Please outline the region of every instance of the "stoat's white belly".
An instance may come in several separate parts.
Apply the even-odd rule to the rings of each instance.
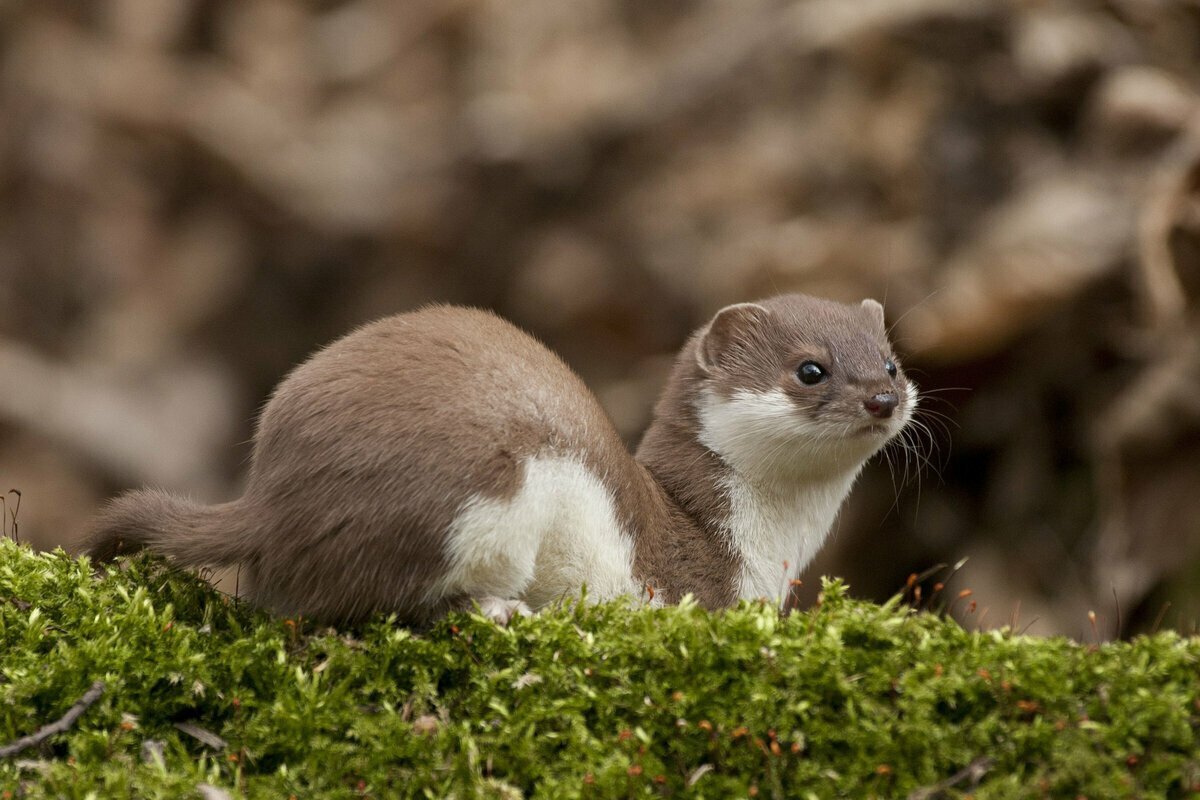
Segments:
[[[575,597],[586,583],[589,599],[597,600],[640,594],[632,575],[634,543],[618,522],[613,499],[604,485],[581,463],[562,457],[529,458],[522,466],[525,478],[515,496],[502,500],[476,495],[465,502],[450,526],[446,545],[451,568],[431,590],[430,600],[461,594],[476,598],[491,597],[523,600],[535,610],[562,597]]]

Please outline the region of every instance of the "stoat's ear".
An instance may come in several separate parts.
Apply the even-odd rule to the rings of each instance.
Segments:
[[[769,311],[763,306],[753,303],[738,303],[724,308],[719,311],[702,333],[696,350],[696,358],[699,366],[706,373],[711,372],[720,362],[721,357],[740,336],[744,337],[753,326],[765,320],[769,315]]]
[[[884,312],[884,308],[880,303],[873,299],[864,299],[860,304],[876,322],[881,330],[886,330]]]

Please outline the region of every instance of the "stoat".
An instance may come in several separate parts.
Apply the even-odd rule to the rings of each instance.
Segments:
[[[490,312],[451,306],[430,307],[371,322],[318,351],[281,381],[259,419],[245,494],[232,502],[204,506],[156,489],[137,490],[117,497],[99,514],[86,549],[98,561],[146,547],[185,565],[242,565],[250,572],[251,600],[277,613],[350,624],[382,611],[416,625],[473,602],[498,619],[586,591],[591,600],[651,593],[657,602],[675,602],[688,593],[709,609],[729,606],[741,598],[778,598],[819,549],[864,462],[905,426],[917,405],[916,386],[906,379],[887,339],[882,306],[870,299],[852,306],[796,293],[725,307],[683,345],[637,453],[632,457],[593,394],[563,361],[530,336]]]

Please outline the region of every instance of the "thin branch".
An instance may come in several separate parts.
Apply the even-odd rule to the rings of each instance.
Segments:
[[[15,488],[9,490],[8,494],[16,495],[16,502],[15,506],[9,510],[12,522],[12,537],[14,542],[19,542],[18,516],[22,498],[22,492]]]
[[[907,800],[929,800],[964,782],[969,782],[968,786],[977,786],[994,763],[995,759],[988,756],[982,756],[975,759],[960,771],[941,781],[930,786],[918,789],[910,793]]]
[[[92,685],[90,689],[59,719],[43,726],[34,733],[16,740],[11,743],[0,748],[0,758],[8,758],[43,742],[53,736],[68,731],[83,713],[101,697],[105,689],[104,681],[97,680]]]
[[[1116,621],[1116,625],[1115,638],[1120,639],[1122,632],[1122,621],[1120,603],[1115,584],[1110,587],[1114,598]]]

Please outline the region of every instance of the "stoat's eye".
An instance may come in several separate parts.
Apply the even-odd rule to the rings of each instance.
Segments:
[[[885,369],[891,378],[896,378],[898,371],[897,366],[892,359],[889,358],[885,360]]]
[[[826,371],[819,363],[812,361],[805,361],[798,367],[797,372],[798,379],[805,385],[815,385],[825,380],[829,376]]]

